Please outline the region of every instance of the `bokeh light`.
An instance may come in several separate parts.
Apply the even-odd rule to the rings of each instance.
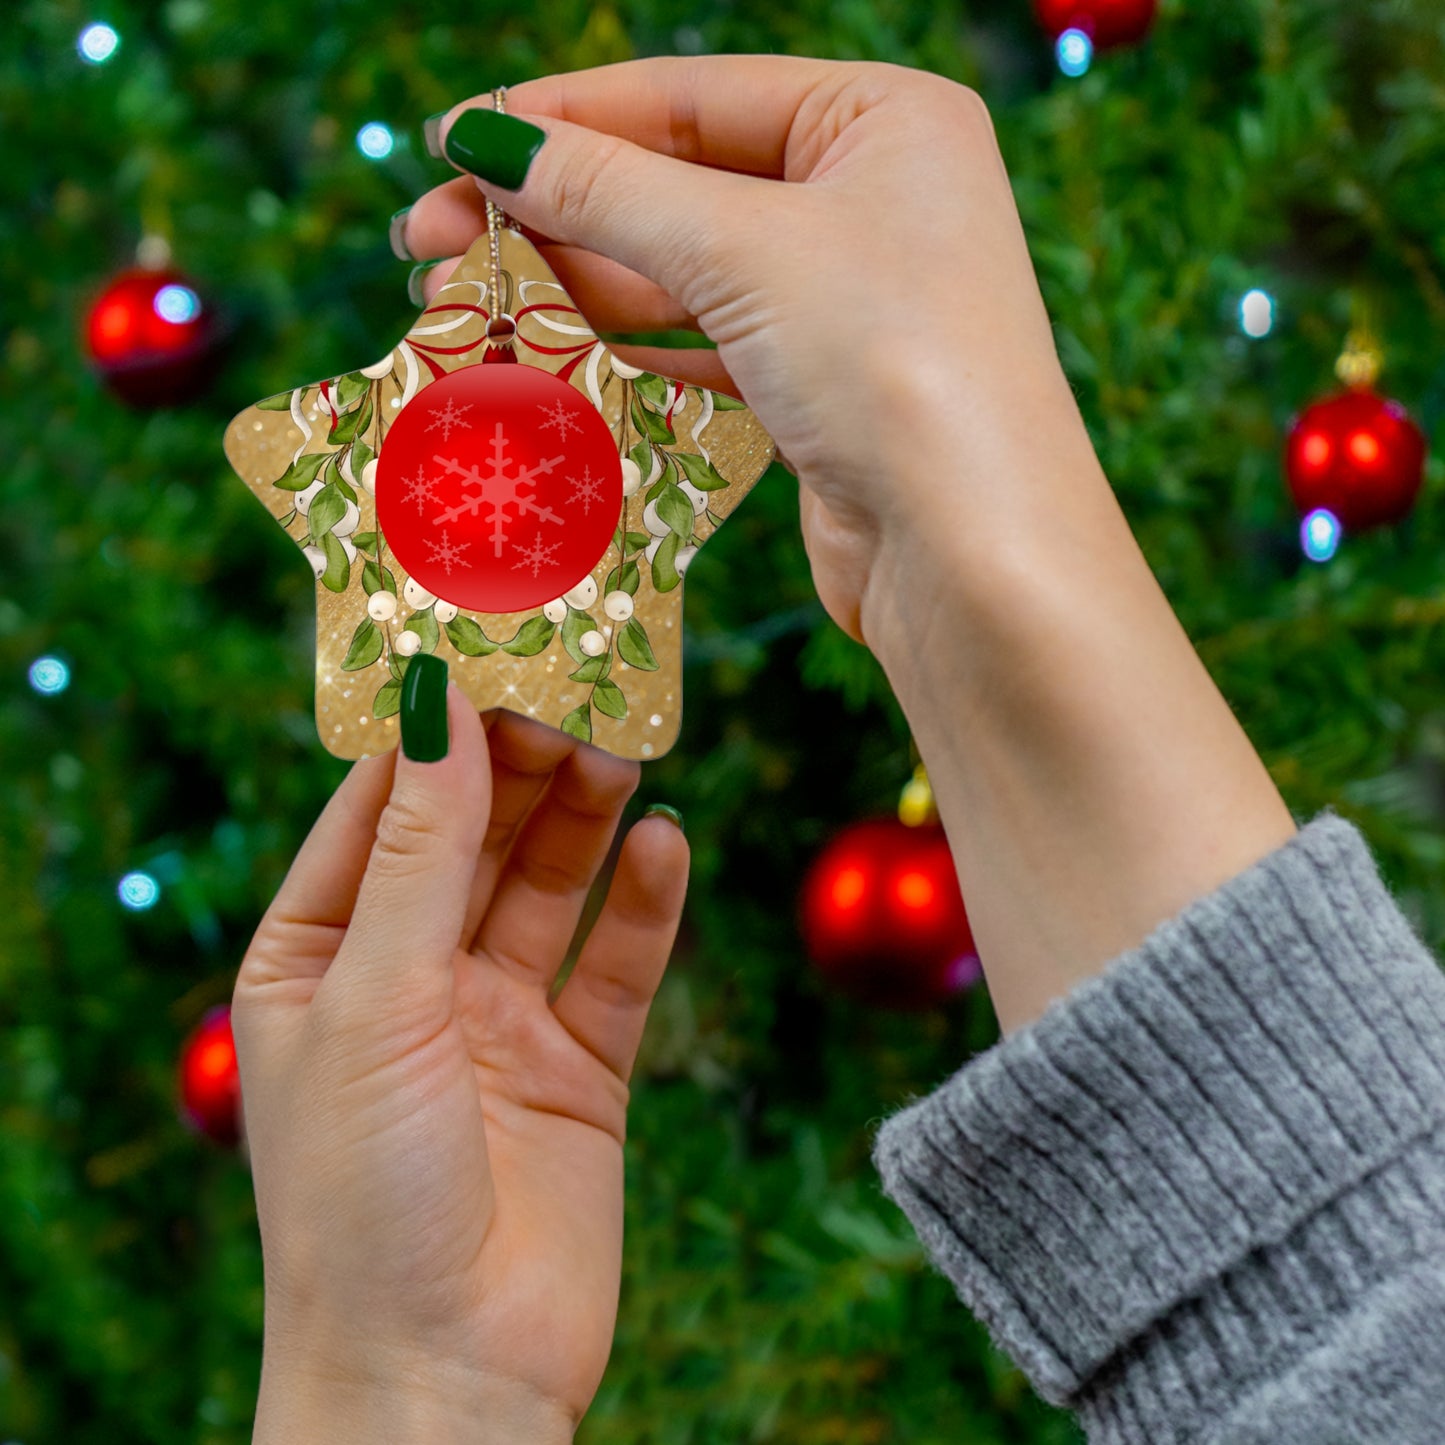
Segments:
[[[101,65],[113,57],[119,47],[119,36],[113,27],[104,23],[94,23],[87,26],[80,34],[77,41],[77,50],[81,57],[90,64]]]
[[[28,679],[31,687],[38,693],[49,696],[61,693],[68,687],[70,680],[70,669],[64,661],[54,656],[43,656],[32,663],[28,672]]]
[[[1241,300],[1239,308],[1239,320],[1242,331],[1251,338],[1259,339],[1269,335],[1273,328],[1275,317],[1275,303],[1270,294],[1261,289],[1255,288],[1246,293]]]
[[[151,875],[142,871],[132,871],[122,878],[117,887],[117,895],[122,905],[132,911],[144,911],[155,905],[160,898],[161,890],[158,881]]]
[[[1094,52],[1093,42],[1087,33],[1077,28],[1070,28],[1059,35],[1056,45],[1056,57],[1060,70],[1067,76],[1076,78],[1086,74],[1091,65]]]
[[[374,121],[363,125],[356,135],[356,144],[361,153],[370,159],[377,160],[384,159],[392,153],[395,143],[394,135],[390,128],[383,123]]]
[[[1336,555],[1342,536],[1342,527],[1336,516],[1327,509],[1319,508],[1306,515],[1301,525],[1301,544],[1303,552],[1309,560],[1319,563],[1328,561]]]
[[[179,325],[193,320],[200,314],[202,307],[199,296],[190,287],[173,283],[161,287],[154,298],[153,305],[155,312],[162,320]]]

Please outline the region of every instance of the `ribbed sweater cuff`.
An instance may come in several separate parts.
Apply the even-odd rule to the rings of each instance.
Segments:
[[[1324,1316],[1349,1311],[1351,1295],[1370,1289],[1441,1235],[1445,1209],[1437,1184],[1445,1102],[1445,978],[1390,898],[1361,835],[1343,820],[1325,814],[1265,859],[1159,928],[1140,946],[882,1125],[873,1152],[886,1191],[906,1213],[937,1266],[1047,1400],[1094,1409],[1103,1437],[1160,1440],[1140,1423],[1178,1417],[1180,1394],[1206,1415],[1228,1404],[1207,1399],[1211,1382],[1240,1384],[1240,1360],[1308,1348]],[[1379,1214],[1404,1196],[1407,1220]]]

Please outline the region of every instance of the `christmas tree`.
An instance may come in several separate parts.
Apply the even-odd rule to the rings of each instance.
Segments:
[[[421,118],[499,83],[646,54],[775,51],[923,66],[975,87],[990,103],[1066,366],[1110,477],[1171,600],[1299,817],[1331,806],[1362,826],[1426,940],[1445,943],[1445,524],[1437,459],[1408,518],[1367,532],[1299,518],[1282,470],[1290,418],[1331,391],[1346,338],[1384,364],[1376,384],[1431,435],[1445,399],[1438,340],[1445,316],[1445,134],[1438,122],[1445,42],[1434,0],[1167,0],[1143,42],[1095,49],[1087,22],[1049,34],[1021,0],[798,0],[788,7],[630,0],[610,4],[305,6],[273,0],[114,0],[103,12],[31,0],[14,7],[0,69],[3,122],[3,528],[0,843],[0,1437],[30,1445],[236,1445],[249,1439],[261,1355],[262,1265],[245,1162],[190,1132],[176,1115],[180,1041],[229,992],[249,935],[343,766],[320,748],[312,715],[313,576],[225,465],[220,434],[243,404],[383,353],[416,315],[386,240],[387,216],[450,173],[422,149]],[[890,811],[913,765],[907,728],[873,660],[826,621],[809,585],[792,478],[775,467],[687,577],[687,710],[679,747],[646,769],[638,801],[681,805],[696,852],[689,915],[633,1081],[625,1281],[612,1366],[580,1438],[598,1442],[1057,1442],[1079,1437],[988,1343],[877,1185],[867,1149],[879,1116],[932,1087],[997,1036],[981,990],[924,1013],[887,1012],[840,997],[809,964],[793,919],[807,862],[849,820]],[[175,327],[209,327],[178,379],[206,390],[171,406],[87,365],[86,317],[138,250],[176,289],[154,308]]]

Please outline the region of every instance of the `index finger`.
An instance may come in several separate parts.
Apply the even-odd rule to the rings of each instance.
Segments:
[[[810,99],[826,99],[847,81],[849,67],[840,63],[796,57],[768,55],[727,55],[723,56],[646,58],[523,82],[507,89],[506,108],[512,113],[555,118],[627,140],[657,153],[718,168],[770,178],[789,178],[790,153],[804,130],[794,125]]]

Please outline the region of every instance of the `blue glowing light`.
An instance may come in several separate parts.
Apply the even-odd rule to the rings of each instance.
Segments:
[[[1074,78],[1084,75],[1090,68],[1094,52],[1093,42],[1087,33],[1077,28],[1070,28],[1060,35],[1056,43],[1056,57],[1060,70],[1067,76]]]
[[[176,284],[167,284],[159,289],[154,298],[153,307],[156,313],[162,320],[174,324],[183,324],[193,320],[200,314],[202,307],[200,299],[196,292],[187,286]]]
[[[366,124],[357,132],[356,143],[361,153],[371,159],[378,160],[384,159],[392,153],[395,143],[393,134],[390,128],[382,123],[373,121]]]
[[[1327,509],[1319,508],[1308,514],[1301,524],[1301,544],[1303,552],[1309,560],[1320,563],[1328,561],[1336,554],[1342,537],[1342,527],[1337,517]]]
[[[30,685],[36,692],[47,696],[61,693],[68,687],[70,680],[70,670],[67,664],[60,659],[52,656],[43,656],[32,663],[29,669],[28,678]]]
[[[160,898],[161,888],[156,879],[149,874],[141,871],[131,871],[121,879],[117,888],[117,895],[122,905],[132,911],[144,911],[155,905]]]
[[[1260,289],[1252,289],[1242,297],[1239,308],[1239,320],[1242,331],[1249,337],[1257,339],[1267,336],[1273,328],[1275,317],[1275,301],[1268,293]]]
[[[117,32],[110,25],[103,23],[93,23],[83,30],[77,40],[77,51],[84,60],[95,65],[100,65],[112,58],[119,46],[120,40]]]

